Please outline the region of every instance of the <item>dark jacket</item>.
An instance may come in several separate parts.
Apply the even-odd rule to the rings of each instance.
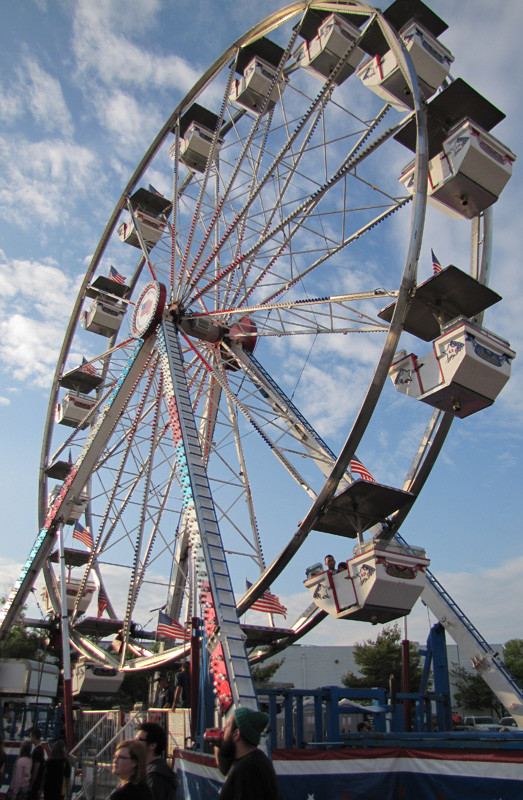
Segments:
[[[154,796],[155,800],[174,800],[176,792],[176,777],[174,773],[163,758],[157,758],[150,762],[147,767],[147,772],[146,781]]]
[[[114,789],[109,796],[108,800],[155,800],[149,788],[145,783],[141,784],[135,784],[127,782]]]
[[[218,800],[278,800],[278,788],[276,774],[271,761],[260,749],[256,749],[231,762],[232,766],[226,771],[227,777],[221,789]],[[220,763],[220,770],[223,774],[223,768],[227,768],[224,763]]]

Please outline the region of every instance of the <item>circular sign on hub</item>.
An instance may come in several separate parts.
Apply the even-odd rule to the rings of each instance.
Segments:
[[[145,338],[152,333],[157,324],[161,320],[165,305],[166,299],[166,287],[161,283],[157,281],[152,281],[145,286],[138,299],[131,321],[131,335],[136,338]]]

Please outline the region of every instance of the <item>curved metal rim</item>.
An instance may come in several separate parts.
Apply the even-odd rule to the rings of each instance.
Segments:
[[[372,417],[396,350],[413,289],[416,283],[417,265],[420,252],[426,204],[427,182],[427,149],[425,104],[421,99],[415,71],[410,58],[399,37],[379,12],[367,4],[357,0],[349,3],[307,2],[300,0],[268,16],[232,44],[213,64],[178,105],[151,144],[122,193],[109,220],[88,268],[69,322],[53,381],[44,433],[40,468],[41,474],[41,499],[46,493],[46,481],[44,471],[47,462],[54,419],[54,410],[59,388],[59,380],[78,322],[80,309],[85,296],[85,290],[97,268],[129,195],[133,190],[172,129],[178,118],[211,81],[214,75],[232,58],[239,48],[269,32],[285,21],[310,8],[319,8],[330,11],[341,10],[340,5],[376,16],[384,35],[395,54],[411,90],[414,101],[417,132],[415,192],[408,249],[395,311],[383,350],[359,413],[332,472],[292,540],[263,575],[238,604],[238,613],[243,613],[265,590],[288,563],[304,541],[322,507],[333,495]]]

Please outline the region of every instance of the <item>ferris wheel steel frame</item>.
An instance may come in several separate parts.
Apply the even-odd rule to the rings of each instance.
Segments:
[[[376,20],[405,77],[413,99],[414,110],[370,145],[365,146],[366,135],[362,136],[336,172],[319,189],[316,195],[308,196],[285,217],[271,227],[277,208],[269,212],[266,235],[262,234],[240,257],[242,263],[248,262],[270,237],[274,238],[280,252],[294,234],[290,232],[281,245],[275,236],[295,224],[301,226],[300,213],[309,216],[332,185],[339,181],[408,121],[413,119],[416,127],[415,176],[409,237],[402,276],[395,297],[395,307],[382,350],[357,415],[337,459],[320,437],[311,436],[310,445],[303,445],[313,460],[320,462],[325,481],[318,492],[306,486],[306,479],[295,474],[296,481],[304,483],[312,502],[290,540],[267,567],[260,546],[254,549],[253,558],[261,568],[261,574],[235,605],[238,617],[245,613],[274,582],[294,557],[312,529],[321,511],[348,479],[347,472],[375,411],[396,350],[416,284],[427,200],[428,158],[426,105],[421,96],[413,63],[399,36],[383,16],[369,5],[358,0],[353,3],[329,2],[296,2],[267,17],[230,46],[212,65],[172,113],[136,168],[120,197],[103,233],[83,280],[64,339],[53,381],[43,439],[40,470],[39,525],[41,532],[33,550],[34,557],[30,567],[18,582],[2,615],[0,641],[5,637],[39,572],[43,572],[54,609],[60,609],[60,599],[45,564],[53,544],[55,529],[60,517],[49,520],[46,470],[50,462],[55,409],[60,389],[60,381],[74,340],[87,290],[100,264],[123,211],[129,211],[133,220],[134,214],[129,198],[169,136],[175,133],[175,143],[179,145],[179,120],[217,75],[237,56],[241,49],[311,8],[332,12],[346,9]],[[126,403],[127,389],[142,371],[147,360],[154,359],[155,335],[148,335],[137,348],[120,385],[111,390],[109,405],[115,405],[111,412],[107,407],[107,394],[100,393],[91,414],[93,426],[83,450],[62,490],[62,500],[67,503],[88,484],[97,459],[102,451],[102,437],[111,435],[111,420]],[[186,654],[189,647],[184,643],[161,654],[138,656],[130,665],[126,660],[126,647],[132,639],[131,622],[133,608],[147,564],[145,559],[142,571],[136,569],[129,592],[123,630],[124,645],[120,657],[116,659],[86,637],[71,630],[71,642],[76,649],[86,655],[121,669],[149,669]],[[207,409],[201,416],[199,434],[203,465],[205,469],[217,423],[218,406],[223,400],[228,408],[244,485],[248,497],[249,488],[236,411],[242,411],[241,401],[227,383],[202,360],[199,367],[213,385],[213,392],[207,398]],[[431,418],[404,483],[404,488],[418,495],[438,455],[453,418],[436,410]],[[224,357],[240,367],[277,405],[286,408],[281,422],[290,428],[300,420],[297,409],[251,354],[233,341],[223,347]],[[263,179],[254,184],[246,200],[241,197],[243,221],[237,219],[220,240],[213,221],[203,236],[186,285],[193,279],[193,286],[214,257],[218,255],[228,236],[246,224],[250,207],[261,194],[264,184]],[[189,534],[185,529],[182,515],[183,532],[178,539],[178,561],[171,574],[168,607],[176,619],[182,608],[188,571]],[[491,215],[487,212],[483,218],[483,229],[479,219],[474,222],[473,239],[473,268],[479,280],[486,282],[489,270]],[[195,226],[191,231],[183,254],[176,240],[177,200],[183,197],[195,176],[190,173],[179,182],[177,145],[174,169],[174,202],[171,206],[172,259],[181,258],[182,268],[188,263],[193,243]],[[309,605],[280,642],[266,649],[265,655],[278,651],[309,631],[326,616]],[[412,198],[405,199],[378,216],[310,265],[310,270],[341,250]],[[335,71],[323,87],[310,110],[301,120],[295,139],[309,120],[313,126],[313,112],[322,115],[323,104],[334,87]],[[129,283],[130,297],[137,286],[143,270],[148,268],[149,251],[134,220],[142,252]],[[219,132],[229,129],[247,112],[239,110],[231,123],[224,122],[224,110],[233,73],[231,69],[213,144],[215,148]],[[237,264],[233,261],[223,272],[190,295],[194,303],[217,282],[224,279]],[[133,425],[138,426],[150,411],[145,393],[140,410],[121,435],[134,436]],[[110,338],[105,354],[103,377],[108,375],[108,360],[130,341],[117,342],[116,335]],[[395,535],[410,510],[409,505],[392,516],[390,525],[383,537]],[[150,443],[151,455],[139,468],[145,472],[152,469],[155,445],[166,433],[156,427]],[[213,177],[207,169],[195,207],[195,218],[205,198],[207,179]],[[177,292],[173,284],[170,288],[172,302],[181,303],[185,299],[180,282]],[[174,315],[175,326],[189,353],[192,344]],[[278,291],[263,304],[265,308],[280,308],[286,304],[277,301]],[[83,581],[84,586],[91,570],[98,571],[94,548]],[[284,451],[273,446],[273,451],[292,475],[290,460],[286,465]],[[207,244],[215,233],[216,239],[204,264],[200,264]],[[246,310],[232,302],[227,310],[233,318]],[[261,113],[252,125],[251,140],[263,121]],[[283,162],[285,150],[273,159],[273,169]],[[150,513],[145,504],[141,510],[142,528]],[[248,506],[252,527],[256,528],[254,506]],[[249,144],[247,140],[236,170],[241,168]],[[283,76],[286,62],[282,59],[277,76]],[[344,301],[336,296],[330,301],[351,303],[348,294]],[[69,444],[67,439],[53,456],[65,450]],[[210,317],[224,312],[222,308],[205,314]],[[224,196],[218,203],[217,218],[225,200]],[[169,485],[164,488],[164,503],[168,498]],[[286,181],[291,182],[294,173],[290,168]],[[245,408],[244,417],[256,427]],[[284,184],[280,196],[281,207],[286,188]],[[235,175],[234,170],[229,182],[231,192]],[[290,52],[294,36],[285,53]],[[119,468],[125,472],[124,460]],[[197,362],[199,355],[190,355]],[[96,416],[102,407],[106,410]],[[76,600],[75,614],[79,611]],[[290,149],[289,138],[285,146]],[[307,138],[301,147],[306,148]]]

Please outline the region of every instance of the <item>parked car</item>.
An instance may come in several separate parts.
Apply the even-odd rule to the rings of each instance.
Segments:
[[[495,732],[500,730],[502,726],[494,720],[491,716],[482,715],[480,716],[466,716],[464,719],[464,726],[466,730],[487,731]]]

